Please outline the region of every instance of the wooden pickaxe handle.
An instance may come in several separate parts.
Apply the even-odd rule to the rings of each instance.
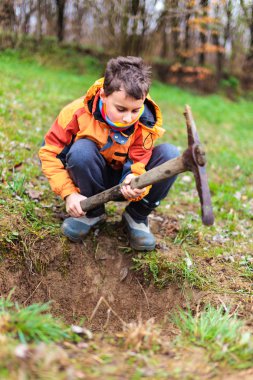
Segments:
[[[195,125],[191,113],[190,107],[186,105],[185,114],[187,126],[189,147],[182,155],[174,159],[168,161],[158,166],[135,178],[133,178],[130,184],[133,189],[136,188],[140,189],[176,175],[188,171],[192,171],[195,177],[198,193],[200,198],[203,224],[207,225],[211,225],[214,223],[214,219],[212,210],[210,193],[205,170],[205,153],[203,149],[200,145]],[[121,188],[123,183],[81,201],[81,206],[84,211],[88,211],[109,201],[116,201],[122,198]]]

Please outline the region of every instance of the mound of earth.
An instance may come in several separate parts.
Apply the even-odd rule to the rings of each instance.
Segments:
[[[152,284],[145,281],[144,275],[132,269],[134,256],[141,254],[132,251],[129,247],[126,235],[119,220],[119,216],[108,217],[108,222],[91,233],[84,242],[79,244],[69,242],[66,238],[52,237],[43,240],[39,240],[30,245],[30,252],[21,263],[7,257],[2,262],[0,268],[0,290],[2,295],[6,295],[15,287],[12,298],[24,305],[52,301],[51,310],[54,315],[62,318],[68,323],[77,323],[82,320],[93,330],[97,331],[102,330],[106,327],[107,331],[115,331],[121,327],[121,319],[127,322],[140,318],[144,320],[154,317],[157,322],[165,322],[170,312],[185,304],[185,299],[181,289],[177,285],[173,284],[164,289],[159,289]],[[176,222],[167,218],[156,216],[151,220],[152,230],[156,232],[158,239],[158,246],[169,258],[177,254],[177,248],[167,247],[163,239],[166,235],[175,233]],[[105,301],[98,305],[101,296]],[[94,318],[90,319],[95,310]],[[107,311],[111,308],[111,312]]]

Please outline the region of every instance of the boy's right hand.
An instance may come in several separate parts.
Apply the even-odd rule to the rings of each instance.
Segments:
[[[73,217],[80,217],[85,215],[85,213],[82,209],[80,204],[80,200],[81,201],[88,198],[78,193],[73,193],[69,195],[65,198],[66,208],[66,210],[69,215]]]

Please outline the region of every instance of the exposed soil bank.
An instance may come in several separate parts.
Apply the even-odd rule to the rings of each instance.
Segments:
[[[120,319],[115,316],[113,311],[126,322],[140,318],[144,320],[154,317],[157,322],[164,322],[171,311],[185,304],[185,299],[181,289],[176,285],[172,285],[165,289],[160,290],[145,281],[143,275],[132,269],[133,262],[132,258],[139,253],[129,252],[128,242],[121,224],[117,221],[109,222],[105,225],[92,232],[83,244],[75,244],[68,241],[64,238],[50,238],[38,241],[30,247],[30,251],[25,260],[17,260],[5,257],[0,266],[0,290],[2,295],[6,295],[15,287],[13,298],[21,304],[27,305],[32,303],[52,301],[52,311],[54,315],[62,317],[69,323],[78,323],[83,317],[92,329],[100,331],[107,322],[107,331],[113,331],[119,329],[121,324]],[[173,233],[173,220],[167,220],[152,221],[152,229],[160,232],[158,236],[158,244],[164,244],[161,239],[164,235]],[[107,301],[113,310],[108,321],[108,306],[102,302],[92,321],[88,322],[101,296]],[[169,256],[177,254],[177,248],[169,248],[165,246],[165,254]]]

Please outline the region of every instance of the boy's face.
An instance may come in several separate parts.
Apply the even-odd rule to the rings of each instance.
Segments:
[[[103,102],[106,106],[106,113],[110,120],[114,123],[120,122],[121,123],[129,124],[137,118],[140,110],[144,102],[145,98],[141,99],[136,99],[131,97],[127,95],[123,87],[120,91],[114,91],[111,95],[106,96],[102,88],[100,95]]]

